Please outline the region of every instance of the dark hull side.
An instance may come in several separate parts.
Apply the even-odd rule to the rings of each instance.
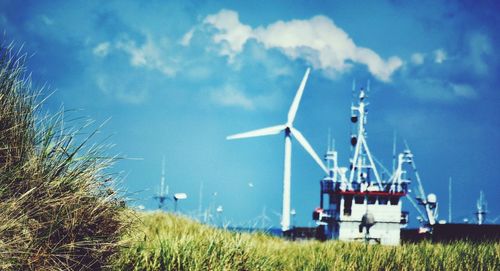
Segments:
[[[438,224],[433,226],[433,234],[424,234],[418,233],[418,229],[403,229],[401,233],[401,238],[403,242],[416,242],[424,240],[430,240],[434,242],[448,242],[460,240],[465,240],[473,242],[500,242],[500,225],[484,224],[485,225],[469,224]]]

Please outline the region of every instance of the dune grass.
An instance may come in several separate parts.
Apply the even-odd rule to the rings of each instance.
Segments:
[[[368,245],[361,243],[348,243],[337,241],[320,242],[316,241],[305,241],[293,242],[259,233],[233,233],[203,225],[185,218],[163,213],[152,213],[148,214],[140,214],[141,221],[131,235],[127,237],[128,246],[121,253],[115,264],[115,270],[499,270],[500,244],[493,243],[475,244],[464,242],[445,244],[420,243],[397,246]]]
[[[41,117],[40,106],[38,99],[39,90],[34,89],[24,67],[24,56],[17,53],[10,47],[0,46],[0,270],[99,270],[106,267],[111,256],[116,253],[121,235],[127,227],[129,220],[124,215],[125,205],[110,185],[112,177],[103,172],[114,160],[103,156],[103,146],[87,144],[95,132],[86,133],[86,123],[76,125],[81,128],[67,130],[61,113],[51,116]]]

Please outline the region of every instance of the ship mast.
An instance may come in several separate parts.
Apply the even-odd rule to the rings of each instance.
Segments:
[[[354,155],[351,161],[351,167],[349,179],[349,185],[352,190],[353,184],[359,186],[361,190],[370,189],[381,191],[383,190],[380,176],[375,165],[374,160],[369,149],[366,139],[366,133],[365,126],[367,122],[367,112],[366,108],[368,104],[365,100],[367,96],[365,91],[362,87],[359,94],[358,106],[351,106],[352,115],[351,118],[351,122],[356,125],[357,123],[357,134],[351,136],[351,144],[354,148]],[[372,171],[375,178],[376,184],[371,180],[370,175]]]

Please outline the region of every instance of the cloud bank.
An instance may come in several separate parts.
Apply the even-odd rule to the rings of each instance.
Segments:
[[[384,59],[371,49],[356,45],[346,32],[335,24],[332,20],[327,17],[319,15],[306,20],[277,21],[266,26],[261,26],[254,28],[241,22],[237,12],[223,9],[217,13],[206,16],[203,22],[204,27],[202,31],[210,31],[212,40],[218,47],[219,54],[228,57],[230,62],[234,60],[234,57],[243,51],[247,42],[252,39],[264,45],[266,49],[277,49],[292,60],[300,59],[317,69],[325,70],[330,74],[341,74],[349,70],[355,64],[365,65],[370,73],[379,80],[386,82],[390,81],[393,74],[403,65],[403,61],[398,57],[394,56]],[[182,44],[187,46],[193,35],[193,31],[189,31],[182,40]]]

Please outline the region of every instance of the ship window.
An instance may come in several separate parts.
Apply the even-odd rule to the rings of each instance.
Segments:
[[[360,186],[359,183],[353,182],[351,185],[353,190],[355,191],[359,191],[360,190]]]
[[[388,201],[388,197],[384,196],[379,196],[379,204],[382,205],[386,205]]]
[[[344,212],[343,210],[344,215],[349,216],[351,215],[352,209],[353,196],[351,195],[346,195],[344,198]]]
[[[359,196],[355,196],[355,203],[358,204],[363,204],[364,202],[364,196],[363,196],[357,195]]]
[[[339,201],[339,197],[335,195],[330,195],[329,199],[329,203],[332,204],[337,204]]]
[[[398,205],[399,199],[399,197],[390,197],[390,204],[393,205]]]
[[[320,184],[322,184],[323,190],[323,191],[327,192],[333,190],[333,182],[331,181],[324,181]]]
[[[377,197],[375,196],[368,196],[367,200],[368,204],[372,205],[375,204]]]

